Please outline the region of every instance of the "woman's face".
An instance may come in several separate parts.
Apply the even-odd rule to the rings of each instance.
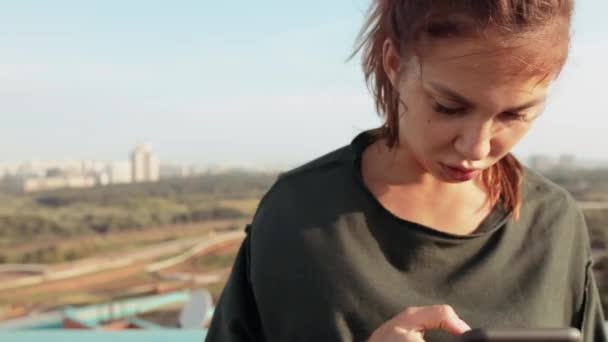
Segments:
[[[399,120],[399,145],[424,173],[429,173],[440,180],[452,183],[468,181],[477,177],[481,172],[503,158],[526,133],[543,108],[552,76],[543,82],[537,73],[521,71],[531,67],[528,61],[536,60],[547,51],[538,46],[500,49],[504,44],[494,44],[486,40],[465,39],[459,40],[447,40],[421,49],[420,57],[412,57],[405,61],[401,60],[391,44],[385,44],[384,66],[399,93],[403,104]]]

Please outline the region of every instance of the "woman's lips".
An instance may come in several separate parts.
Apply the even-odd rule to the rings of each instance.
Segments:
[[[441,163],[443,173],[450,179],[456,181],[467,181],[473,179],[481,173],[481,169],[469,169],[442,164]]]

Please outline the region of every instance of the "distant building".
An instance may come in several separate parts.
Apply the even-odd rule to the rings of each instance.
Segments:
[[[37,161],[26,161],[19,165],[16,172],[17,175],[23,177],[30,177],[35,176],[42,177],[45,175],[47,167],[45,165],[41,165],[41,163]]]
[[[101,174],[105,172],[106,172],[106,167],[105,163],[98,161],[87,160],[83,161],[80,161],[80,172],[83,174]]]
[[[23,163],[16,174],[7,182],[7,188],[18,192],[27,193],[52,190],[64,188],[86,188],[101,185],[107,185],[109,182],[109,175],[104,170],[99,168],[100,162],[59,161],[36,161]]]
[[[3,179],[8,176],[15,175],[18,167],[16,165],[10,164],[6,163],[8,164],[0,164],[0,179]]]
[[[9,171],[7,166],[3,164],[0,164],[0,179],[2,179],[6,176],[9,175]]]
[[[95,175],[96,183],[97,185],[104,186],[105,186],[111,183],[110,182],[109,176],[108,174],[104,172],[100,172]]]
[[[95,186],[97,183],[97,178],[89,176],[71,175],[73,176],[58,176],[39,178],[30,178],[24,179],[20,190],[24,193],[28,193],[41,191],[45,191],[63,188],[86,188]]]
[[[131,154],[131,164],[132,182],[154,182],[159,180],[159,160],[157,156],[148,145],[142,145],[137,146]]]
[[[115,161],[117,162],[112,162],[107,165],[108,180],[110,184],[121,184],[130,183],[132,180],[132,169],[130,161]]]
[[[186,175],[187,171],[185,167],[181,165],[175,164],[164,163],[160,165],[159,175],[161,179],[179,178],[187,176]]]
[[[534,155],[529,158],[529,164],[530,168],[531,168],[538,171],[545,171],[551,169],[554,165],[553,160],[549,156],[543,155]]]
[[[571,170],[575,168],[576,166],[576,159],[574,155],[566,154],[560,156],[558,163],[558,167],[561,169],[566,170]]]

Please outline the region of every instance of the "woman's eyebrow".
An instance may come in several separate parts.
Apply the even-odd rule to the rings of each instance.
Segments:
[[[428,82],[431,88],[437,92],[441,93],[446,96],[465,105],[469,106],[473,106],[473,102],[469,100],[463,96],[452,90],[444,86],[434,82]]]
[[[529,101],[523,104],[509,109],[504,112],[519,112],[529,108],[533,107],[546,101],[546,96],[542,96],[537,98]]]
[[[443,85],[433,82],[428,82],[432,89],[446,96],[467,106],[473,107],[474,105],[472,101]],[[546,94],[539,97],[526,102],[520,105],[505,110],[505,112],[519,112],[526,109],[533,107],[546,101]]]

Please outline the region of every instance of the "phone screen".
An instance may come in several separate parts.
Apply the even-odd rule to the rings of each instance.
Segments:
[[[482,329],[474,329],[460,336],[459,341],[464,342],[578,342],[583,341],[579,329],[571,328],[558,329],[508,329],[504,330]]]

